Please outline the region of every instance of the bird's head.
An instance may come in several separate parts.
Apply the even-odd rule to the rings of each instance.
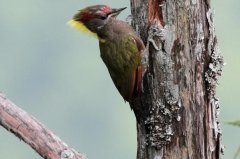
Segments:
[[[78,13],[74,15],[74,16],[70,22],[69,22],[71,26],[72,26],[83,31],[89,31],[96,34],[105,24],[107,24],[110,18],[114,18],[117,17],[122,10],[126,9],[126,7],[118,9],[113,9],[106,5],[95,5],[93,6],[89,6],[80,10],[79,11]]]

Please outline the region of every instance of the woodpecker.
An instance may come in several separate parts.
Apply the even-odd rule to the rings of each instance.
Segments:
[[[142,70],[141,57],[145,47],[141,39],[138,35],[129,24],[116,18],[126,7],[118,9],[114,9],[106,5],[96,5],[92,6],[89,6],[78,11],[69,22],[71,26],[80,30],[88,33],[98,38],[99,42],[100,52],[101,57],[106,66],[113,81],[120,94],[121,94],[125,101],[130,102],[140,94],[141,90]]]

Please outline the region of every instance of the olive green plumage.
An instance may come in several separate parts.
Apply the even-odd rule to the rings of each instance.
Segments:
[[[132,90],[132,85],[134,81],[134,76],[137,68],[141,60],[139,52],[134,38],[133,37],[137,38],[134,31],[124,22],[113,19],[102,29],[103,34],[99,34],[103,37],[102,38],[106,40],[105,42],[99,42],[101,55],[102,59],[107,67],[113,81],[118,90],[124,99],[128,101]]]
[[[96,5],[87,7],[79,11],[73,18],[72,23],[74,27],[87,29],[91,32],[98,37],[99,41],[100,51],[101,57],[107,67],[111,77],[116,87],[124,99],[124,100],[129,101],[137,95],[140,89],[139,84],[141,81],[141,53],[144,49],[144,45],[142,41],[135,32],[130,25],[125,22],[116,19],[116,16],[125,8],[117,9],[113,9],[108,6],[104,5]]]

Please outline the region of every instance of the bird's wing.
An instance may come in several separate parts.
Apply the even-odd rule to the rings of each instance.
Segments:
[[[145,47],[142,41],[139,37],[135,36],[133,36],[133,40],[135,44],[137,47],[140,59],[139,57],[139,63],[134,73],[132,80],[131,89],[130,98],[129,98],[130,100],[135,96],[139,95],[141,93],[141,89],[142,75],[142,66],[141,62],[142,54],[145,48]]]

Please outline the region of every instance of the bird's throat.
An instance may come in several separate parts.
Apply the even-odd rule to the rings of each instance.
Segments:
[[[91,31],[81,22],[77,21],[73,19],[72,19],[67,23],[74,28],[83,32],[98,39],[100,42],[106,42],[106,40],[101,38],[95,33]]]

